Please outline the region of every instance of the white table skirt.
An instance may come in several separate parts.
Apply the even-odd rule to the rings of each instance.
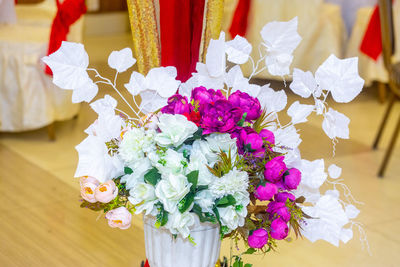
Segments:
[[[18,20],[16,25],[0,25],[0,131],[21,131],[39,128],[47,125],[55,121],[69,119],[78,113],[79,105],[71,103],[71,92],[63,90],[53,85],[52,78],[44,73],[44,67],[40,60],[47,52],[51,24],[56,11],[53,1],[48,1],[34,6],[17,5],[16,11]],[[83,20],[81,18],[72,28],[67,38],[72,41],[81,42]]]
[[[388,76],[386,71],[384,67],[382,56],[379,57],[377,62],[360,52],[359,48],[360,46],[370,19],[370,17],[373,11],[372,7],[358,9],[356,21],[353,28],[351,37],[348,44],[346,55],[348,57],[359,56],[359,69],[360,75],[365,81],[366,86],[370,86],[373,81],[377,81],[385,83],[389,82],[388,81]],[[395,29],[396,45],[394,59],[396,62],[400,61],[400,0],[396,0],[393,7],[394,21]]]
[[[314,72],[322,62],[326,60],[330,54],[334,54],[339,57],[343,57],[346,38],[346,33],[339,6],[333,4],[325,3],[321,0],[252,0],[249,17],[248,30],[246,37],[253,46],[252,57],[258,60],[258,46],[261,41],[260,31],[265,24],[274,20],[281,21],[287,21],[298,15],[299,27],[299,33],[303,39],[294,53],[294,60],[291,66],[305,70],[310,70]],[[223,30],[228,33],[228,31],[237,2],[237,0],[226,0]],[[259,78],[274,79],[281,80],[281,77],[275,76],[271,76],[266,70],[255,77]],[[242,67],[245,75],[251,74],[251,64],[248,63]]]

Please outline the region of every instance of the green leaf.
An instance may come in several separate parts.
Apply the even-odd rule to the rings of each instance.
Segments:
[[[193,136],[185,140],[184,144],[189,145],[193,144],[194,141],[200,139],[204,138],[203,137],[203,129],[199,127],[197,131],[193,134]]]
[[[160,209],[159,207],[159,212],[156,217],[156,221],[155,225],[157,229],[158,228],[165,225],[168,221],[168,212],[164,210],[163,206],[161,205]]]
[[[196,192],[200,192],[200,191],[208,189],[208,185],[201,185],[197,187]]]
[[[257,251],[257,250],[253,248],[250,248],[245,252],[242,254],[252,254]]]
[[[254,265],[250,264],[245,264],[244,267],[252,267]]]
[[[194,201],[195,194],[193,192],[189,192],[178,204],[178,210],[182,213],[184,213],[191,205]]]
[[[124,173],[127,174],[132,174],[133,172],[133,170],[129,167],[124,167]]]
[[[144,180],[148,183],[154,186],[156,185],[161,178],[161,175],[155,167],[150,170],[144,175]]]
[[[194,204],[192,211],[196,214],[197,214],[200,220],[200,222],[210,222],[215,224],[217,221],[216,217],[212,214],[207,212],[208,213],[203,213],[201,208],[198,204]]]
[[[245,112],[242,117],[242,118],[237,124],[238,126],[242,127],[244,123],[247,116],[247,113]]]
[[[249,143],[250,144],[245,144],[244,146],[244,150],[247,152],[253,152],[257,151],[251,148],[251,144]]]
[[[194,192],[197,186],[198,180],[199,171],[197,170],[191,172],[186,176],[188,181],[188,182],[192,184],[191,188],[191,192]]]
[[[217,201],[216,204],[217,207],[227,207],[233,205],[237,204],[236,203],[236,202],[235,198],[231,195],[226,195],[228,196],[225,196]]]

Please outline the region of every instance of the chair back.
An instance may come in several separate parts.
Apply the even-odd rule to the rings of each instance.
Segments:
[[[393,13],[392,0],[378,0],[380,17],[381,27],[382,50],[384,63],[386,68],[389,72],[392,67],[392,62],[391,58],[394,53],[394,43],[395,45],[394,34]]]

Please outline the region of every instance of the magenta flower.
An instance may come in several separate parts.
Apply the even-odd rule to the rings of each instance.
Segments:
[[[270,218],[280,218],[286,222],[287,222],[290,220],[291,216],[289,209],[286,207],[285,203],[273,201],[271,201],[267,206],[267,212],[270,214]]]
[[[162,113],[173,114],[188,114],[192,111],[192,106],[188,101],[187,97],[183,96],[179,94],[176,94],[168,98],[168,105],[162,108],[161,111]]]
[[[276,185],[271,183],[266,183],[265,186],[259,185],[256,190],[254,194],[257,199],[264,201],[270,200],[274,195],[278,193],[278,189]]]
[[[201,112],[201,119],[200,126],[204,129],[203,134],[208,134],[216,132],[224,133],[228,133],[233,131],[240,120],[243,114],[241,109],[233,107],[229,101],[225,100],[218,100],[213,104],[206,104]]]
[[[296,198],[293,194],[286,192],[281,192],[277,194],[276,194],[274,198],[275,200],[275,201],[279,202],[286,203],[287,199],[288,199],[293,202],[294,202]]]
[[[265,164],[265,168],[264,175],[265,179],[273,183],[275,183],[279,181],[286,170],[286,164],[282,161],[284,160],[284,156],[279,156],[274,158]]]
[[[264,247],[264,245],[268,243],[268,233],[265,229],[259,228],[261,229],[254,230],[248,238],[248,243],[251,248],[260,248]]]
[[[256,131],[249,127],[237,127],[234,132],[231,133],[231,137],[237,139],[237,143],[238,149],[239,154],[250,153],[254,156],[257,157],[262,157],[264,154],[265,150],[263,147],[263,142],[262,138],[258,135]]]
[[[262,139],[266,141],[270,144],[274,145],[275,143],[275,138],[273,132],[266,129],[262,129],[264,130],[261,130],[259,134]]]
[[[239,91],[235,92],[229,96],[228,100],[231,102],[234,107],[239,107],[244,111],[242,112],[247,113],[246,119],[244,120],[248,121],[255,120],[260,117],[260,116],[262,112],[260,103],[258,99],[252,97],[246,93]]]
[[[204,105],[208,104],[212,104],[219,100],[226,100],[226,98],[222,93],[220,90],[208,89],[204,88],[206,87],[200,86],[202,87],[197,87],[192,90],[191,99],[194,100],[195,104],[196,105],[200,107],[199,110],[202,110]]]
[[[289,231],[288,226],[286,222],[280,218],[277,218],[271,222],[271,229],[270,233],[271,237],[277,240],[281,240],[287,237]]]
[[[290,168],[284,175],[283,178],[284,184],[286,188],[292,190],[297,189],[298,186],[301,180],[301,173],[298,169],[294,168]]]

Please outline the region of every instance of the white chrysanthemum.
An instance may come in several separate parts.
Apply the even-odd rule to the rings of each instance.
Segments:
[[[182,238],[186,238],[189,236],[190,232],[190,227],[194,225],[195,223],[195,218],[193,214],[189,212],[181,213],[178,211],[175,212],[169,216],[168,221],[165,228],[169,229],[172,234],[181,234]]]
[[[191,185],[187,180],[186,176],[180,174],[178,175],[170,174],[167,176],[163,176],[161,181],[157,183],[155,192],[157,197],[163,205],[165,210],[171,213],[175,212],[177,209],[177,205],[179,201],[183,199],[190,190]]]
[[[200,206],[203,212],[212,212],[212,209],[214,204],[215,199],[209,190],[203,190],[196,194],[196,195],[194,199],[194,203]]]
[[[171,114],[162,114],[159,118],[158,128],[162,131],[156,135],[155,140],[157,144],[163,147],[166,147],[171,145],[177,147],[183,143],[187,139],[193,136],[193,134],[197,131],[198,127],[192,122],[187,120],[185,116],[178,114],[173,115]]]
[[[212,193],[215,198],[220,198],[229,194],[233,195],[239,192],[243,193],[247,192],[248,184],[248,175],[246,172],[237,170],[235,167],[231,171],[220,178],[215,179],[209,186],[209,189]]]
[[[143,158],[144,156],[144,150],[149,150],[152,145],[152,135],[147,136],[145,130],[137,128],[133,128],[124,134],[123,139],[119,146],[119,154],[122,159],[129,165]]]
[[[149,184],[145,183],[138,183],[129,191],[130,197],[129,195],[128,199],[132,204],[137,205],[135,213],[139,214],[144,211],[146,215],[150,214],[153,210],[154,206],[154,204],[158,201],[155,194],[155,190],[153,186]]]

